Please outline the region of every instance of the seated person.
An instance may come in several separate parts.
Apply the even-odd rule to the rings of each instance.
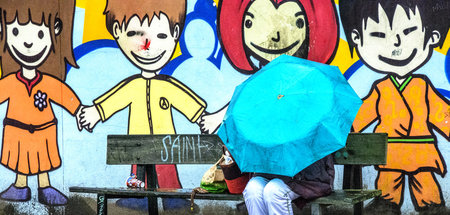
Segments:
[[[297,174],[293,177],[259,173],[255,173],[248,183],[243,193],[244,199],[249,215],[258,214],[256,215],[269,214],[293,214],[291,201],[294,201],[299,208],[301,208],[310,200],[323,196],[329,195],[332,191],[335,171],[334,170],[334,162],[331,154],[312,164]]]

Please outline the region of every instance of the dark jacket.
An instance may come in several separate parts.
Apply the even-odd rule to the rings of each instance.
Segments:
[[[267,174],[260,174],[256,173],[255,175],[265,177],[270,179],[275,178],[279,178],[285,182],[294,192],[300,195],[300,197],[294,201],[297,207],[302,208],[307,202],[315,199],[316,198],[328,195],[332,192],[335,174],[333,156],[329,155],[312,164],[297,174],[293,177],[271,175]]]

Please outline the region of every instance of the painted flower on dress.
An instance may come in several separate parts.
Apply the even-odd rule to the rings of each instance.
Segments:
[[[47,107],[47,101],[46,103],[47,95],[48,94],[41,92],[39,89],[36,94],[34,96],[34,103],[35,107],[37,107],[40,111],[44,111],[42,110]]]

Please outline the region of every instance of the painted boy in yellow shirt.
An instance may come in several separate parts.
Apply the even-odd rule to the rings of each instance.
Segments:
[[[122,0],[109,0],[105,11],[107,28],[128,60],[141,70],[141,74],[129,77],[101,96],[94,100],[94,106],[82,109],[81,121],[82,125],[91,131],[99,120],[105,121],[117,112],[129,106],[128,134],[175,134],[175,130],[172,115],[172,108],[176,109],[192,122],[197,122],[207,106],[205,101],[184,85],[172,77],[158,74],[161,70],[171,59],[183,28],[186,11],[186,0],[175,0],[168,2],[156,0],[146,0],[130,1],[124,6]],[[175,165],[155,165],[158,177],[158,186],[162,188],[181,188]],[[132,170],[142,181],[146,181],[145,170],[139,166],[133,165]]]

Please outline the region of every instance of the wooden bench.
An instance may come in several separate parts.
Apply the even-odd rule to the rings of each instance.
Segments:
[[[97,194],[97,214],[107,214],[107,200],[113,198],[127,198],[148,197],[148,214],[158,214],[157,198],[190,198],[192,189],[167,189],[157,188],[157,182],[154,164],[213,164],[219,159],[222,153],[222,143],[218,135],[109,135],[107,141],[107,164],[113,165],[136,164],[145,165],[146,169],[153,177],[147,179],[148,188],[127,188],[69,187],[70,192],[89,193]],[[350,133],[345,147],[334,154],[336,165],[344,165],[343,187],[339,190],[335,190],[331,195],[319,198],[311,202],[312,214],[321,214],[324,207],[331,205],[353,205],[354,214],[363,214],[363,201],[381,195],[381,190],[370,190],[362,189],[362,166],[386,164],[387,134],[372,134]],[[199,194],[194,197],[198,199],[243,201],[242,195],[224,194]],[[202,176],[199,176],[199,183]]]

